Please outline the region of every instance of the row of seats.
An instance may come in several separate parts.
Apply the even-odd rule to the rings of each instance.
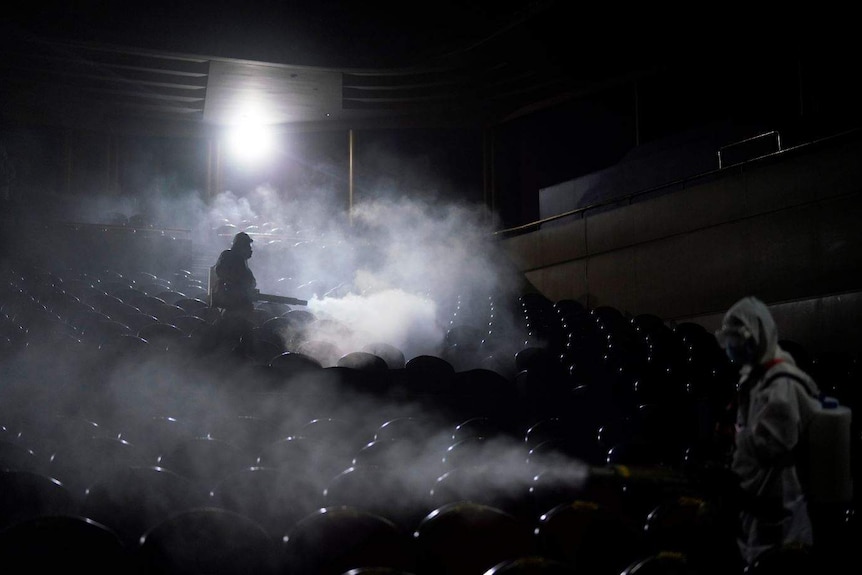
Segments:
[[[171,501],[165,500],[160,509],[151,506],[148,511],[158,512],[137,540],[126,542],[113,527],[82,515],[43,508],[46,513],[19,521],[0,533],[0,556],[6,565],[21,565],[32,571],[87,568],[98,573],[316,573],[337,575],[349,573],[429,574],[522,573],[591,573],[613,575],[633,573],[741,573],[732,533],[722,513],[708,500],[690,496],[668,497],[652,511],[642,526],[631,522],[612,508],[583,498],[554,507],[530,523],[499,508],[464,499],[444,504],[421,519],[411,533],[386,518],[355,506],[332,506],[316,509],[298,519],[281,538],[272,537],[261,522],[223,506],[182,506],[168,513]],[[808,549],[786,546],[764,555],[748,573],[815,573],[819,565]],[[132,510],[119,506],[138,502],[127,500],[116,501],[119,512],[130,518]],[[672,570],[654,570],[663,566]]]
[[[510,301],[485,296],[467,309],[466,300],[455,303],[440,354],[406,357],[398,348],[376,341],[346,353],[331,342],[303,337],[318,318],[306,310],[260,305],[252,326],[253,341],[227,350],[210,344],[220,319],[199,298],[179,297],[199,282],[181,271],[170,280],[143,275],[84,277],[69,272],[65,277],[22,266],[5,269],[0,293],[4,371],[10,376],[0,391],[0,463],[3,467],[2,557],[46,550],[53,533],[81,533],[81,546],[118,539],[121,552],[99,554],[115,572],[119,564],[107,558],[130,561],[145,572],[275,572],[346,573],[350,569],[385,567],[399,573],[646,572],[658,564],[692,572],[729,573],[739,568],[721,473],[703,474],[710,465],[722,462],[728,447],[716,442],[711,429],[733,387],[733,377],[712,336],[693,324],[669,327],[652,315],[627,318],[612,308],[587,309],[573,301],[551,302],[535,293]],[[123,313],[154,303],[151,325],[166,326],[163,340],[139,329],[133,334],[113,325]],[[117,282],[145,295],[106,289]],[[106,316],[88,325],[83,318],[93,312]]]
[[[300,520],[285,538],[276,541],[248,517],[223,509],[204,507],[178,513],[148,530],[135,547],[129,550],[106,526],[76,516],[47,516],[21,523],[0,535],[0,557],[17,561],[35,571],[85,568],[94,573],[317,573],[325,575],[450,573],[454,575],[513,573],[607,574],[682,573],[687,574],[733,572],[723,540],[712,538],[715,527],[706,520],[689,522],[688,539],[705,538],[687,554],[660,546],[663,539],[680,528],[673,521],[700,512],[698,504],[683,500],[667,508],[667,515],[652,521],[650,537],[644,537],[635,529],[600,507],[584,502],[559,507],[544,515],[535,530],[499,509],[465,501],[441,507],[423,520],[411,535],[384,518],[348,506],[319,509]],[[813,562],[800,550],[787,549],[781,558],[785,568],[789,554],[796,561],[795,569],[783,573],[800,573]],[[765,567],[754,573],[778,573]],[[706,561],[719,561],[707,567]]]

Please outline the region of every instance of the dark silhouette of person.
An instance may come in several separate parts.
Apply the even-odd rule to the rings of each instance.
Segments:
[[[249,317],[253,311],[255,299],[259,292],[256,288],[256,279],[248,264],[253,252],[252,246],[253,240],[246,232],[239,232],[234,237],[230,248],[222,251],[214,267],[215,279],[213,283],[213,306],[221,309],[225,315],[234,315]]]
[[[250,339],[254,324],[253,319],[254,303],[259,293],[255,276],[248,264],[253,252],[252,246],[253,240],[246,232],[239,232],[234,237],[230,248],[222,251],[211,271],[214,275],[212,279],[212,306],[220,310],[219,331],[221,339],[237,345],[251,345]]]

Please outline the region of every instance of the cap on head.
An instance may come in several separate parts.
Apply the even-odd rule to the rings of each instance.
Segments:
[[[254,241],[247,233],[243,232],[239,232],[233,237],[232,247],[243,246],[249,246]]]

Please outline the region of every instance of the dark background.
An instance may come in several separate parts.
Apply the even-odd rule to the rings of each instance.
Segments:
[[[3,25],[8,43],[17,39],[92,42],[170,52],[306,66],[372,69],[433,67],[464,54],[496,54],[502,64],[517,60],[525,78],[516,80],[526,88],[553,77],[553,90],[510,109],[491,108],[493,94],[471,111],[446,119],[445,110],[435,110],[434,121],[423,122],[421,113],[403,125],[368,125],[356,130],[355,193],[358,200],[387,192],[483,203],[499,215],[501,226],[516,226],[539,219],[539,190],[628,161],[649,147],[670,146],[679,135],[723,129],[737,138],[778,129],[788,146],[858,126],[859,91],[854,75],[858,61],[850,16],[817,6],[764,11],[725,3],[708,12],[687,12],[676,7],[596,5],[557,1],[513,0],[493,3],[423,2],[414,3],[323,1],[311,2],[116,2],[91,0],[80,2],[14,2]],[[283,157],[255,172],[224,164],[223,188],[241,191],[265,182],[284,189],[328,188],[341,195],[347,188],[348,142],[346,129],[321,127],[291,135]],[[156,184],[164,190],[204,189],[207,176],[205,140],[129,133],[121,135],[117,180],[123,194],[143,193]],[[63,140],[69,129],[5,116],[0,125],[3,145],[14,167],[18,201],[38,201],[40,190],[61,189]],[[76,194],[102,187],[104,152],[98,128],[76,132]]]

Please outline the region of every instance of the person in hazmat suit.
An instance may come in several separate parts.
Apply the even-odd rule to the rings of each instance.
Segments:
[[[222,251],[216,263],[210,270],[211,305],[221,311],[220,319],[216,323],[218,339],[246,353],[253,344],[254,314],[254,305],[259,293],[255,276],[248,264],[253,252],[252,246],[253,240],[246,232],[238,232],[234,237],[230,248]]]
[[[737,389],[734,445],[730,466],[733,477],[737,480],[741,502],[739,545],[743,560],[750,565],[763,552],[770,548],[790,543],[813,545],[812,527],[800,473],[799,447],[805,428],[813,416],[819,392],[813,379],[796,365],[794,358],[781,347],[775,321],[766,305],[754,296],[739,299],[726,313],[716,337],[731,361],[739,370]]]
[[[255,299],[259,293],[256,287],[256,279],[248,264],[253,252],[252,246],[253,240],[246,232],[238,232],[233,239],[231,248],[222,251],[213,269],[215,276],[213,283],[213,306],[220,308],[226,313],[244,316],[250,316],[253,311]]]

